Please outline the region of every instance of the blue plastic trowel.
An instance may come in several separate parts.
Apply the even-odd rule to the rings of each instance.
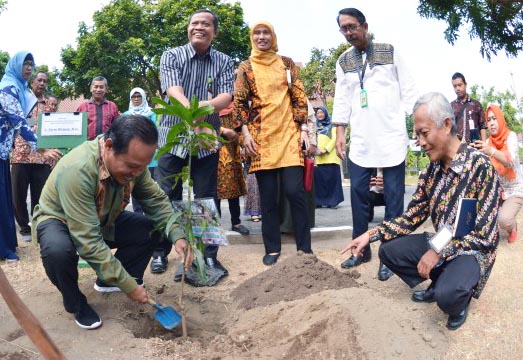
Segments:
[[[166,329],[171,330],[175,328],[180,325],[182,320],[180,315],[175,309],[170,306],[163,306],[157,303],[149,297],[147,302],[151,305],[157,310],[154,315],[158,322]]]

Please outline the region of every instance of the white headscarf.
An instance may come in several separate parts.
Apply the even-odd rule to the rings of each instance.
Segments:
[[[129,113],[134,114],[142,115],[148,117],[153,113],[147,102],[145,92],[142,88],[136,87],[138,88],[133,88],[130,93]],[[142,102],[140,105],[136,106],[133,105],[132,97],[137,91],[142,97]]]

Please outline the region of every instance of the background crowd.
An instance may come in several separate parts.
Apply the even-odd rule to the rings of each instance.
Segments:
[[[335,208],[344,201],[340,163],[348,155],[353,234],[354,241],[344,251],[351,250],[351,256],[340,265],[349,269],[371,260],[370,240],[382,240],[378,278],[384,282],[395,273],[412,287],[429,277],[433,284],[423,293],[412,297],[416,301],[434,300],[449,317],[448,328],[458,328],[465,320],[471,296],[479,297],[494,261],[498,222],[512,243],[518,238],[516,216],[523,204],[523,180],[516,134],[508,129],[501,107],[491,104],[484,113],[480,103],[468,96],[465,76],[457,72],[450,78],[457,97],[452,103],[439,94],[428,94],[420,98],[405,61],[392,45],[375,42],[368,34],[368,22],[360,10],[349,8],[340,10],[337,19],[339,30],[351,46],[336,63],[336,87],[332,116],[326,106],[311,107],[294,60],[279,54],[276,31],[266,20],[252,25],[250,29],[251,55],[235,69],[231,57],[211,47],[220,25],[218,18],[211,10],[199,10],[190,17],[187,29],[189,43],[163,52],[159,70],[162,93],[186,105],[194,95],[202,106],[211,106],[214,111],[203,120],[211,126],[193,129],[226,139],[201,148],[193,157],[181,143],[158,158],[139,156],[140,164],[112,186],[100,180],[95,195],[99,245],[81,241],[87,234],[72,228],[75,222],[66,215],[62,224],[71,233],[60,240],[72,244],[99,275],[94,288],[101,292],[125,291],[133,301],[146,302],[148,297],[135,289],[143,283],[143,273],[150,258],[153,274],[167,270],[169,254],[183,236],[159,236],[134,255],[119,249],[115,256],[124,266],[115,270],[113,257],[99,255],[117,243],[107,244],[106,229],[116,230],[115,238],[121,238],[125,203],[130,196],[137,223],[147,218],[157,223],[169,216],[164,204],[183,199],[183,186],[175,176],[192,160],[191,175],[195,198],[213,198],[220,212],[220,199],[228,199],[232,230],[247,236],[250,230],[241,223],[241,197],[245,195],[244,214],[261,223],[265,254],[262,260],[265,265],[275,265],[281,253],[281,232],[293,232],[298,252],[312,253],[311,236],[315,208]],[[35,75],[33,54],[23,51],[10,58],[0,85],[0,144],[1,208],[0,259],[18,261],[15,218],[23,241],[32,241],[26,200],[30,190],[32,213],[36,206],[33,233],[41,245],[48,240],[49,219],[66,211],[50,199],[56,186],[44,185],[57,166],[79,156],[79,150],[62,160],[59,149],[37,149],[37,122],[42,113],[57,111],[57,98],[46,93],[48,74],[38,71]],[[166,114],[159,119],[148,104],[146,91],[138,86],[129,92],[129,108],[123,112],[105,96],[109,85],[105,76],[95,76],[90,85],[91,98],[82,102],[76,111],[87,113],[87,138],[93,146],[82,150],[100,157],[92,171],[119,170],[118,161],[131,168],[132,159],[122,160],[136,136],[147,151],[168,144],[167,132],[181,120]],[[451,193],[479,199],[477,229],[466,242],[449,245],[444,252],[427,255],[425,237],[416,236],[419,247],[405,260],[407,235],[431,215],[436,231],[455,217],[455,204],[441,199]],[[77,323],[84,328],[97,328],[102,322],[77,288],[77,278],[61,279],[59,262],[51,266],[46,254],[55,255],[56,244],[41,249],[47,273],[64,297],[65,310],[75,314]],[[432,162],[421,174],[418,189],[406,211],[404,206],[405,174],[408,139],[405,116],[414,113],[414,135]],[[207,269],[227,277],[228,271],[218,260],[219,246],[206,244],[203,255]],[[136,125],[143,133],[129,133],[123,149],[111,147],[125,121]],[[385,205],[384,222],[369,231],[375,205]],[[458,162],[482,179],[479,185],[473,177],[459,177]],[[161,203],[163,215],[152,215],[151,195]],[[121,203],[104,204],[109,190],[122,197]],[[436,209],[427,193],[446,205]],[[315,163],[314,172],[303,171],[312,158]],[[185,264],[180,264],[175,278],[179,279]],[[448,278],[457,272],[469,275],[460,277]],[[498,219],[498,192],[502,198]],[[127,236],[151,237],[142,232],[132,235]],[[50,182],[61,182],[54,173]],[[350,144],[345,143],[350,126]],[[457,288],[467,291],[455,295]]]

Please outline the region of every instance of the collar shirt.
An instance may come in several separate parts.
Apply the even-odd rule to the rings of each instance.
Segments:
[[[467,99],[462,103],[458,98],[451,102],[451,105],[454,112],[457,129],[458,137],[463,140],[464,138],[466,143],[470,143],[471,139],[470,134],[470,129],[479,129],[477,130],[487,129],[484,112],[481,104],[467,95]]]
[[[30,114],[30,118],[36,121],[37,123],[39,116],[39,114],[44,112],[45,111],[46,101],[44,96],[42,96],[37,100],[37,104],[36,105]]]
[[[32,229],[36,230],[39,223],[51,218],[56,219],[67,225],[70,235],[79,255],[95,270],[100,279],[109,284],[119,286],[126,294],[136,288],[136,281],[131,277],[114,256],[105,241],[114,242],[115,220],[129,203],[131,193],[141,204],[145,214],[153,223],[153,227],[162,227],[174,212],[167,197],[150,175],[150,171],[144,171],[128,185],[122,186],[112,177],[103,160],[104,142],[102,134],[94,140],[85,142],[71,151],[59,161],[46,182],[38,204],[34,209]],[[176,223],[170,228],[169,239],[173,244],[176,240],[185,237],[183,232]]]
[[[332,125],[350,126],[350,148],[349,159],[361,167],[388,167],[395,166],[404,161],[407,153],[408,139],[406,128],[406,114],[410,114],[418,95],[414,82],[394,47],[388,44],[371,43],[367,54],[362,53],[353,47],[344,52],[339,58],[336,65],[336,85],[332,118]],[[362,107],[360,101],[361,90],[360,77],[367,62],[363,76],[363,87],[367,93],[368,107]]]
[[[430,216],[434,227],[436,231],[445,225],[454,226],[460,198],[477,198],[476,210],[477,214],[475,227],[473,231],[462,238],[455,238],[447,244],[440,254],[444,260],[449,261],[461,255],[472,255],[477,259],[481,274],[480,280],[473,290],[473,296],[478,298],[489,277],[496,256],[499,236],[497,219],[501,188],[498,177],[488,157],[465,144],[461,144],[447,171],[442,168],[439,162],[432,162],[424,169],[420,175],[417,188],[407,209],[401,216],[389,221],[385,221],[369,232],[372,241],[377,240],[389,240],[409,234],[419,227]]]
[[[87,140],[93,140],[97,136],[104,133],[108,130],[112,123],[119,115],[119,111],[115,103],[104,98],[100,104],[95,103],[94,99],[87,100],[80,104],[77,110],[79,112],[87,112],[88,116],[88,135]]]
[[[168,88],[175,86],[182,87],[185,95],[189,101],[195,96],[201,101],[211,99],[220,94],[226,93],[233,95],[234,79],[234,70],[232,58],[212,48],[204,55],[198,55],[190,43],[186,45],[170,49],[164,52],[160,61],[160,74],[162,91],[165,95]],[[159,125],[159,148],[167,143],[167,137],[170,127],[180,122],[179,118],[164,114]],[[206,116],[205,120],[219,133],[221,122],[217,112]],[[183,144],[174,147],[170,153],[184,159],[188,153]],[[212,154],[210,150],[200,148],[198,154],[199,159]],[[168,101],[167,95],[164,100]]]

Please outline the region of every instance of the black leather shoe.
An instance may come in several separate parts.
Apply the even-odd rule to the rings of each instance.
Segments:
[[[435,301],[435,292],[434,288],[431,284],[426,290],[422,290],[414,291],[411,298],[413,302],[422,302],[431,303]]]
[[[162,273],[166,271],[167,270],[168,262],[168,258],[164,256],[155,256],[151,262],[151,273],[156,274]]]
[[[275,265],[280,255],[279,253],[274,255],[268,254],[264,255],[263,260],[263,264],[267,266]]]
[[[378,279],[381,281],[385,281],[389,279],[390,277],[394,275],[394,273],[385,265],[381,262],[380,263],[380,264],[378,272]]]
[[[467,318],[469,305],[467,305],[466,308],[457,315],[449,315],[448,320],[446,325],[449,330],[455,330],[462,326],[465,322]]]
[[[178,265],[177,269],[174,276],[174,281],[176,282],[180,282],[182,278],[183,270],[183,262],[179,262]],[[192,265],[193,266],[195,266],[194,262]]]
[[[219,270],[221,270],[224,274],[224,276],[227,276],[229,274],[227,269],[223,267],[223,266],[217,259],[212,257],[205,258],[205,260],[206,265],[210,268],[213,268]]]
[[[250,232],[248,228],[241,224],[230,227],[232,232],[233,231],[240,233],[242,235],[249,235]]]
[[[343,262],[341,263],[341,267],[346,269],[358,266],[363,263],[369,262],[371,260],[371,256],[370,254],[368,255],[364,254],[363,256],[353,255],[349,258]]]

